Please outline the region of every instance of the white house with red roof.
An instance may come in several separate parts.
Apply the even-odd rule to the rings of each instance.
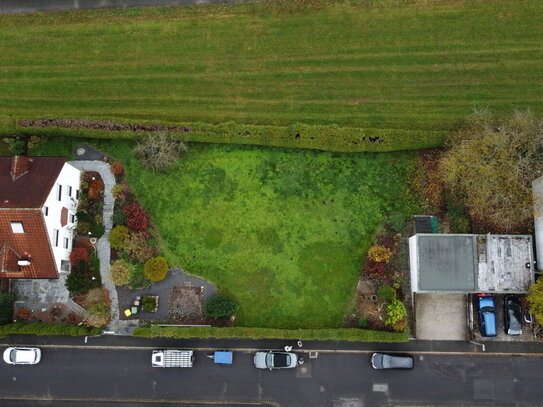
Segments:
[[[69,255],[71,251],[76,218],[77,203],[80,187],[81,171],[68,163],[64,157],[0,157],[0,279],[47,279],[58,278],[61,271],[69,271]]]

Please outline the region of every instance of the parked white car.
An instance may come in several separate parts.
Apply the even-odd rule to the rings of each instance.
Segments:
[[[19,365],[36,364],[40,362],[41,358],[41,350],[38,348],[16,347],[9,347],[4,351],[3,356],[4,362],[8,364],[15,365]]]
[[[286,352],[278,352],[270,351],[268,352],[259,352],[255,353],[254,358],[254,363],[256,368],[263,369],[276,369],[293,368],[297,366],[298,360],[296,353]]]

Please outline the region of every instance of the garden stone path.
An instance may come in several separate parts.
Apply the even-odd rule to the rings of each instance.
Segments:
[[[111,303],[111,319],[107,329],[116,333],[120,328],[119,319],[119,310],[117,293],[116,288],[110,277],[110,252],[109,235],[112,228],[112,218],[115,199],[112,194],[112,189],[116,184],[114,176],[110,170],[110,165],[101,161],[71,161],[70,164],[82,171],[95,171],[99,173],[104,183],[104,197],[103,222],[105,229],[105,234],[97,241],[97,250],[100,263],[100,273],[103,285],[107,289]]]

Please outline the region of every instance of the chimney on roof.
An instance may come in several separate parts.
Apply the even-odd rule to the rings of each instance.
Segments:
[[[19,178],[25,174],[29,171],[32,159],[16,155],[12,158],[11,167],[10,173],[13,181],[17,180]]]

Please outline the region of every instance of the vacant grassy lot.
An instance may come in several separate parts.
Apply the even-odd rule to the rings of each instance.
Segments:
[[[0,17],[0,114],[18,116],[49,114],[63,116],[109,116],[217,123],[230,120],[245,123],[286,125],[295,122],[381,128],[448,129],[475,105],[489,106],[498,112],[515,106],[543,110],[543,83],[541,77],[543,54],[543,2],[539,0],[511,1],[442,1],[431,5],[372,7],[341,2],[281,2],[170,8],[133,9]]]
[[[181,161],[175,171],[165,175],[144,171],[130,154],[130,142],[103,142],[103,147],[126,163],[130,184],[151,214],[166,244],[188,272],[206,277],[215,283],[223,293],[233,296],[242,305],[237,324],[244,326],[295,328],[338,328],[352,295],[364,256],[376,230],[390,212],[406,217],[416,211],[415,200],[406,188],[408,175],[413,168],[415,155],[411,153],[349,154],[320,153],[311,151],[194,144],[185,160]],[[55,143],[38,146],[40,153],[58,154],[69,151],[74,140],[55,139]]]

